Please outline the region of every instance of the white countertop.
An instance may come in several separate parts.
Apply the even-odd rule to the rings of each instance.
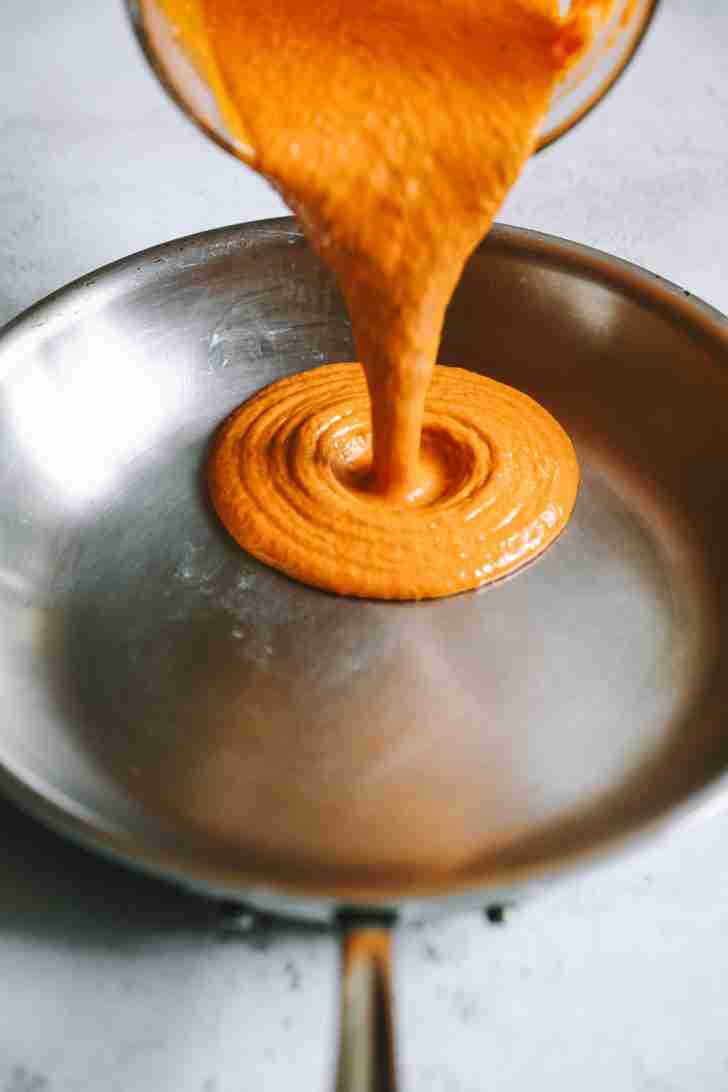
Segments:
[[[616,861],[514,911],[498,927],[473,914],[402,934],[397,948],[404,1088],[424,1092],[582,1092],[723,1092],[728,1086],[728,816],[627,860]],[[335,1022],[335,947],[328,937],[260,932],[245,940],[227,935],[215,908],[97,860],[66,844],[0,801],[0,1092],[227,1092],[330,1088]],[[168,103],[136,52],[118,0],[3,0],[0,37],[0,323],[61,284],[101,264],[160,241],[226,223],[284,213],[283,205],[266,185],[209,144]],[[728,6],[721,0],[664,0],[647,41],[618,87],[586,121],[530,164],[499,218],[595,245],[647,266],[728,312]]]

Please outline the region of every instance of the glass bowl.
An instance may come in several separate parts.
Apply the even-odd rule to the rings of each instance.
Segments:
[[[537,143],[537,150],[543,149],[569,130],[601,101],[623,73],[641,43],[659,4],[659,0],[618,0],[611,18],[596,38],[591,50],[569,73],[557,90]],[[205,76],[204,63],[195,63],[182,46],[178,29],[166,13],[159,0],[124,0],[133,28],[151,68],[177,105],[214,141],[226,150],[244,160],[251,159],[250,151],[232,134],[219,110],[214,94]],[[189,0],[190,18],[193,18],[197,0]]]

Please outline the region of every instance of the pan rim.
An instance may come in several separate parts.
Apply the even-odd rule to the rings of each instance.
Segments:
[[[718,773],[684,798],[628,830],[604,834],[587,847],[572,848],[535,865],[490,867],[480,875],[432,877],[393,885],[384,880],[372,889],[338,880],[333,888],[326,881],[262,877],[234,866],[210,864],[201,869],[199,859],[184,850],[148,846],[135,832],[91,819],[80,804],[24,770],[14,769],[0,758],[0,790],[19,807],[63,835],[114,860],[201,893],[231,898],[301,916],[331,914],[342,904],[373,907],[396,906],[407,916],[477,905],[553,881],[560,876],[621,853],[632,852],[723,811],[728,805],[728,771]],[[140,288],[167,274],[171,263],[188,264],[191,252],[199,251],[208,264],[268,237],[289,243],[305,238],[292,217],[279,217],[223,227],[174,239],[117,260],[79,278],[35,303],[0,329],[0,383],[23,356],[25,348],[87,308],[91,310],[127,287],[125,273],[134,272],[135,286]],[[642,267],[592,247],[533,230],[498,223],[477,250],[499,249],[517,256],[519,252],[562,271],[571,270],[658,309],[673,321],[686,323],[692,333],[728,353],[728,317],[682,287]]]

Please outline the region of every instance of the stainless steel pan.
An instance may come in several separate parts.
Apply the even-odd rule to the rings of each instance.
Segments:
[[[290,219],[227,228],[170,243],[119,262],[51,296],[8,327],[0,337],[0,782],[9,795],[53,826],[105,853],[203,891],[285,913],[337,920],[346,934],[340,1089],[392,1087],[387,931],[392,921],[510,897],[602,855],[721,808],[726,797],[728,666],[728,323],[677,287],[614,258],[544,235],[497,226],[470,262],[449,312],[441,359],[488,373],[529,392],[553,411],[575,439],[584,474],[573,523],[554,547],[523,573],[481,591],[426,604],[389,604],[338,599],[290,581],[243,554],[220,526],[206,499],[202,466],[212,431],[231,409],[255,390],[284,374],[353,356],[349,326],[338,292]]]

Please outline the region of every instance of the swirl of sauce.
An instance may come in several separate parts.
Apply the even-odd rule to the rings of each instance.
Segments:
[[[364,370],[352,362],[324,366],[278,381],[254,396],[228,419],[215,440],[208,467],[211,496],[224,525],[243,548],[260,559],[302,581],[340,594],[387,599],[431,598],[474,588],[506,575],[544,551],[566,525],[576,498],[578,469],[573,447],[560,425],[538,403],[510,387],[458,367],[436,367],[425,406],[418,476],[413,491],[396,506],[384,499],[373,483],[370,408]]]
[[[463,268],[533,148],[559,78],[584,54],[613,0],[574,0],[566,17],[558,0],[438,0],[161,0],[198,70],[203,72],[240,155],[276,187],[295,211],[316,251],[335,273],[349,309],[360,367],[342,364],[276,383],[235,413],[215,445],[208,473],[212,497],[222,520],[243,548],[300,580],[345,594],[389,598],[435,597],[475,587],[513,570],[545,548],[564,526],[573,506],[579,476],[573,449],[554,419],[524,395],[458,369],[434,369],[445,309]]]

